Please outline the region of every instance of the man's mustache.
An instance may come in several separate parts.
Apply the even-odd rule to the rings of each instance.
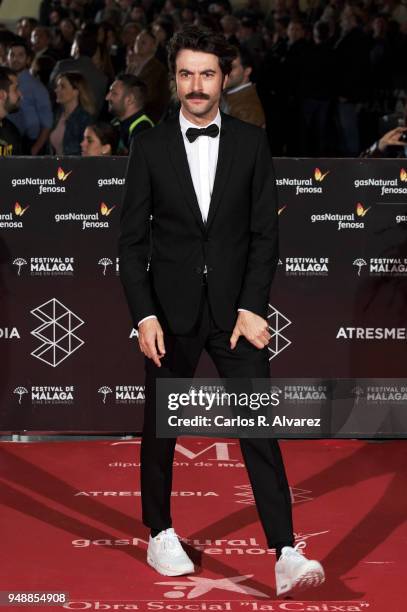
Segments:
[[[186,99],[202,99],[209,100],[210,98],[210,96],[206,94],[202,93],[191,92],[191,93],[185,95]]]

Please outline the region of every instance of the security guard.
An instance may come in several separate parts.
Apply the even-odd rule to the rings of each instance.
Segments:
[[[119,128],[120,136],[118,151],[118,155],[127,155],[130,149],[131,139],[139,133],[154,126],[153,122],[144,111],[144,107],[146,96],[146,86],[144,82],[134,75],[128,74],[119,74],[112,84],[106,98],[108,102],[109,110],[115,117],[111,123]]]

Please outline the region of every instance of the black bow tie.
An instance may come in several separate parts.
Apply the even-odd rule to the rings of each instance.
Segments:
[[[219,127],[215,124],[211,124],[205,128],[188,128],[186,132],[186,136],[191,143],[195,141],[198,137],[204,135],[209,136],[214,138],[218,136],[219,132]]]

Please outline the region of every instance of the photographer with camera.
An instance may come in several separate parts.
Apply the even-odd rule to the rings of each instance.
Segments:
[[[407,157],[407,103],[404,110],[404,119],[399,119],[399,122],[404,124],[388,131],[368,149],[361,154],[361,157],[377,157],[402,158]]]

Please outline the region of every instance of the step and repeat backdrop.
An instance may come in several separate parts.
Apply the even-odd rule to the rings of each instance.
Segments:
[[[0,160],[1,183],[0,210],[0,352],[0,431],[5,432],[43,431],[64,432],[139,432],[142,423],[144,400],[144,363],[119,279],[118,239],[121,202],[126,164],[126,158],[17,158]],[[280,259],[270,297],[269,324],[272,337],[269,347],[271,377],[279,380],[279,390],[287,403],[297,407],[326,401],[333,388],[340,388],[329,408],[345,410],[344,420],[354,405],[374,415],[376,431],[403,437],[407,431],[405,412],[407,391],[407,162],[400,160],[300,159],[275,159],[279,195]],[[217,376],[213,365],[204,353],[196,377]]]

